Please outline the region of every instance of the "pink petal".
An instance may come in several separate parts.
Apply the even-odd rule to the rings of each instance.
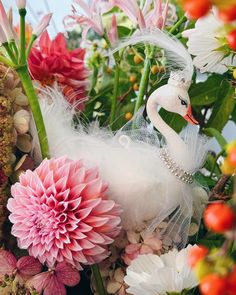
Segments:
[[[17,261],[14,255],[11,253],[5,250],[0,249],[0,273],[1,275],[5,275],[6,274],[11,275],[14,270],[16,267]]]
[[[60,282],[59,281],[55,275],[51,275],[51,276],[47,285],[45,289],[43,294],[46,295],[66,295],[66,290],[64,285]]]
[[[37,274],[41,272],[42,268],[42,266],[40,262],[36,259],[34,257],[28,256],[23,256],[25,257],[21,257],[17,262],[17,266],[16,264],[18,270],[18,274],[25,280],[32,276]]]
[[[52,275],[50,272],[44,272],[39,274],[38,274],[28,280],[26,284],[28,287],[32,287],[35,288],[38,293],[41,294],[41,293],[46,287],[49,283],[50,279]]]
[[[80,276],[79,272],[70,265],[64,262],[62,263],[58,263],[56,267],[56,274],[58,281],[59,281],[65,285],[69,286],[73,286],[77,285],[80,281]]]

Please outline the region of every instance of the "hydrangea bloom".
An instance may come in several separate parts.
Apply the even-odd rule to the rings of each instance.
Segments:
[[[120,228],[120,218],[121,208],[112,200],[108,200],[106,197],[107,186],[99,176],[97,168],[89,168],[81,161],[73,161],[63,157],[44,161],[34,171],[28,170],[25,174],[21,174],[19,182],[12,186],[11,192],[13,197],[8,202],[8,208],[11,212],[9,219],[13,223],[12,234],[18,238],[18,244],[20,248],[28,249],[30,255],[39,259],[41,263],[47,263],[48,267],[53,267],[56,262],[66,262],[74,266],[78,269],[81,269],[80,263],[85,264],[93,264],[99,262],[108,256],[108,252],[107,245],[113,242],[114,238],[119,234]]]

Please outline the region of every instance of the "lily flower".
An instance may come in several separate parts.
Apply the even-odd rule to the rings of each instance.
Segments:
[[[107,30],[107,35],[111,44],[113,44],[118,41],[118,36],[117,23],[115,13],[112,17],[111,27]]]
[[[0,43],[1,45],[7,42],[7,38],[1,26],[0,27]]]
[[[50,14],[45,15],[38,24],[35,29],[34,29],[32,34],[36,36],[37,37],[41,35],[46,29],[48,26],[50,22],[52,17],[52,13],[48,13]]]
[[[100,36],[104,35],[104,29],[102,21],[102,14],[108,11],[112,8],[112,5],[107,2],[105,2],[102,0],[93,0],[88,4],[84,2],[86,1],[80,0],[74,0],[74,3],[78,4],[83,11],[84,12],[83,14],[79,14],[75,7],[73,5],[73,15],[71,15],[65,18],[65,22],[68,18],[74,21],[68,25],[80,24],[83,28],[83,31],[82,36],[84,40],[88,32],[91,28]]]
[[[7,38],[7,41],[10,41],[15,39],[14,36],[14,32],[12,27],[7,16],[6,12],[2,3],[2,1],[0,1],[0,23]]]
[[[162,0],[146,0],[142,9],[138,6],[137,0],[126,1],[124,0],[110,0],[114,7],[115,6],[121,9],[130,19],[135,25],[138,25],[139,29],[143,29],[147,28],[151,29],[156,28],[163,29],[164,26],[167,18],[168,11],[169,5],[167,0],[165,4],[164,4]]]

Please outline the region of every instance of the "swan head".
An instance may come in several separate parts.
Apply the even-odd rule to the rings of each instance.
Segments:
[[[187,88],[173,85],[169,84],[167,84],[159,88],[155,91],[154,91],[151,96],[156,101],[154,102],[169,112],[171,112],[176,113],[180,115],[187,121],[191,124],[197,125],[198,124],[197,120],[193,117],[192,112],[190,100],[188,93]]]

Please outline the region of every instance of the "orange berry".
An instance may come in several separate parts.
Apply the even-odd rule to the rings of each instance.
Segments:
[[[136,64],[140,64],[143,60],[141,56],[136,54],[134,57],[134,63]]]
[[[226,288],[227,292],[227,295],[235,295],[236,293],[236,266],[234,266],[234,267],[230,274],[228,275],[227,280],[227,284]]]
[[[228,158],[229,164],[235,167],[236,167],[236,147],[235,147],[231,149],[228,155]]]
[[[184,4],[184,8],[190,18],[195,19],[197,19],[204,16],[208,13],[211,8],[212,5],[210,1],[208,0],[186,0]]]
[[[236,29],[234,30],[233,30],[229,33],[228,33],[226,37],[228,44],[228,45],[232,50],[236,51]]]
[[[208,274],[200,283],[200,290],[202,295],[223,295],[226,287],[226,282],[227,284],[226,278],[220,276],[216,274]]]
[[[125,115],[125,120],[129,121],[133,116],[134,115],[130,112],[127,112]]]
[[[227,231],[232,229],[235,223],[235,215],[233,210],[227,205],[223,203],[211,203],[206,209],[203,217],[205,225],[211,230],[218,233],[223,233]]]
[[[129,78],[129,80],[131,83],[135,83],[137,79],[136,76],[137,75],[131,74]]]
[[[137,83],[136,82],[133,86],[133,90],[136,91],[140,90],[139,89],[139,84]]]
[[[235,20],[236,20],[236,5],[233,6],[222,9],[221,8],[218,12],[218,16],[222,21],[226,23],[231,22]]]
[[[157,65],[153,65],[151,69],[152,74],[157,74],[159,71],[159,67]]]
[[[194,267],[200,260],[204,259],[207,254],[208,254],[209,250],[205,246],[199,245],[200,246],[195,246],[190,249],[188,255],[188,264],[191,266],[189,267]]]

